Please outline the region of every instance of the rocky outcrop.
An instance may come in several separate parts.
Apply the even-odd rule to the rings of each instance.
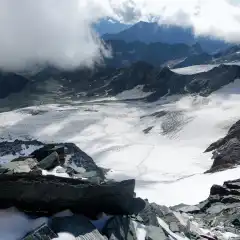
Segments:
[[[64,178],[53,176],[44,176],[40,174],[22,173],[14,174],[0,174],[0,186],[2,190],[0,194],[0,198],[1,208],[8,208],[14,206],[25,212],[32,213],[38,212],[38,215],[52,215],[63,210],[68,209],[75,213],[85,214],[87,216],[97,216],[98,213],[104,212],[111,215],[123,214],[130,214],[134,213],[133,209],[134,199],[134,194],[135,180],[129,180],[117,183],[113,182],[109,182],[97,184],[77,179]]]
[[[213,164],[211,168],[208,172],[214,172],[227,169],[232,168],[240,164],[240,121],[238,121],[230,128],[226,136],[223,138],[211,144],[206,150],[206,152],[214,151],[213,152],[213,157],[212,157],[214,160]]]
[[[223,86],[228,84],[240,78],[240,66],[231,65],[221,65],[210,70],[211,71],[188,75],[177,74],[166,67],[162,68],[156,68],[149,64],[144,62],[137,62],[128,67],[115,70],[111,69],[107,74],[107,69],[105,69],[105,73],[98,79],[98,87],[93,80],[97,80],[95,74],[91,77],[94,79],[88,79],[88,83],[92,86],[88,91],[88,96],[107,96],[113,96],[126,90],[130,90],[139,85],[143,85],[143,92],[151,93],[144,99],[148,101],[155,101],[164,96],[176,94],[198,94],[206,96],[217,90]],[[104,82],[100,85],[101,80]],[[104,73],[100,71],[98,74]],[[93,81],[93,85],[89,83]]]
[[[2,163],[0,167],[1,172],[13,171],[15,173],[24,172],[19,168],[26,165],[26,168],[32,170],[38,171],[45,170],[52,170],[57,166],[62,167],[57,169],[60,174],[64,173],[70,177],[75,178],[87,178],[94,182],[100,182],[104,181],[105,177],[105,169],[98,167],[90,156],[89,156],[74,144],[72,143],[65,143],[45,144],[41,142],[34,140],[24,141],[20,140],[16,140],[12,142],[5,142],[7,141],[0,142],[0,157],[11,156],[12,160],[4,164]],[[31,166],[28,162],[32,162]],[[31,151],[32,148],[35,151]]]
[[[71,143],[51,144],[46,144],[36,141],[25,141],[18,140],[11,142],[0,142],[0,156],[12,156],[12,160],[1,164],[0,183],[0,208],[16,207],[27,214],[31,220],[36,219],[35,227],[21,237],[25,240],[54,239],[63,232],[77,239],[137,240],[140,231],[144,240],[191,239],[216,239],[223,240],[231,238],[225,236],[240,237],[239,209],[240,205],[240,180],[225,182],[223,186],[215,185],[211,187],[209,198],[194,207],[182,204],[170,208],[135,197],[134,191],[135,181],[131,180],[117,182],[105,179],[105,172],[95,164],[91,157],[82,151],[75,145]],[[43,222],[43,218],[35,218],[40,216],[49,216],[48,220]],[[71,210],[66,214],[65,209]]]

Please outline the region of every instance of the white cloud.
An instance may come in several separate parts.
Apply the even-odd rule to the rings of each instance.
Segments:
[[[0,3],[0,67],[6,69],[20,69],[24,68],[30,64],[49,63],[53,64],[59,67],[70,68],[82,65],[91,65],[101,57],[101,52],[105,53],[104,48],[100,41],[91,31],[90,24],[98,18],[105,14],[97,9],[97,5],[91,4],[91,0],[23,0],[19,1],[13,0],[1,0]]]
[[[135,22],[141,20],[146,20],[152,17],[159,18],[162,23],[193,26],[197,35],[211,35],[229,41],[240,42],[240,0],[23,0],[19,1],[15,0],[0,0],[0,68],[9,69],[22,69],[30,64],[49,63],[53,64],[59,67],[70,68],[84,65],[91,66],[101,58],[102,54],[107,54],[103,45],[98,38],[92,32],[90,27],[92,23],[101,17],[108,16],[127,22]]]
[[[240,0],[132,0],[130,6],[128,0],[109,0],[110,4],[113,8],[115,18],[123,19],[129,21],[131,15],[133,20],[135,20],[136,13],[142,20],[146,20],[150,17],[158,17],[161,23],[178,25],[183,26],[193,26],[196,35],[204,35],[216,37],[231,42],[240,42]],[[123,10],[126,9],[127,17],[126,19]]]

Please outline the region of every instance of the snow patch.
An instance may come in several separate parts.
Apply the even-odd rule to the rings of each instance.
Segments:
[[[179,74],[188,75],[196,74],[198,73],[205,72],[209,71],[215,67],[217,67],[219,64],[218,65],[216,64],[209,65],[211,64],[207,65],[196,65],[182,68],[172,69],[170,70],[172,71]]]
[[[147,235],[147,231],[145,226],[135,221],[133,221],[133,224],[136,232],[137,238],[137,240],[145,240]]]
[[[135,99],[140,99],[148,96],[152,94],[152,92],[143,92],[143,87],[144,87],[143,85],[139,85],[134,88],[130,90],[127,90],[119,94],[117,94],[115,98],[120,100]]]
[[[46,170],[42,170],[42,175],[53,175],[59,177],[70,178],[69,174],[67,174],[65,169],[60,166],[55,167],[53,170],[48,171]]]

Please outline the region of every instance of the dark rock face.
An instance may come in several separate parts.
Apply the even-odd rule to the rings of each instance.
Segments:
[[[211,144],[206,150],[206,152],[214,151],[213,152],[213,157],[212,157],[214,160],[213,164],[211,168],[208,172],[214,172],[234,167],[240,164],[240,121],[238,121],[232,126],[225,137]]]
[[[20,92],[26,86],[29,81],[28,79],[22,76],[12,73],[1,73],[0,71],[0,99],[9,96],[10,94]]]
[[[65,209],[69,209],[76,213],[81,213],[90,216],[95,216],[99,213],[104,212],[110,214],[131,214],[134,194],[135,180],[130,180],[117,183],[103,183],[99,185],[76,179],[61,178],[54,176],[45,176],[32,174],[26,173],[28,174],[21,173],[23,174],[12,174],[14,175],[4,174],[0,175],[0,185],[2,190],[0,196],[1,208],[6,208],[14,206],[26,212],[30,212],[34,213],[38,208],[38,214],[47,215],[52,215]]]

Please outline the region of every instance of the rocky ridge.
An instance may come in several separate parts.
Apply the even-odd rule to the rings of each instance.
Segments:
[[[240,133],[240,121],[237,121],[229,130],[226,136],[211,144],[206,150],[206,152],[210,152],[213,151],[213,155],[212,157],[214,160],[213,164],[211,168],[208,172],[214,172],[231,168],[235,167],[240,164]]]
[[[104,97],[116,97],[118,100],[118,94],[128,90],[131,90],[140,86],[145,95],[141,100],[152,102],[166,96],[177,94],[198,94],[206,96],[226,85],[240,78],[240,66],[236,65],[220,65],[206,72],[188,75],[179,74],[171,70],[167,67],[159,68],[145,62],[136,62],[130,66],[122,68],[106,67],[99,67],[93,70],[87,69],[80,69],[72,71],[62,71],[52,68],[47,68],[36,74],[26,78],[27,84],[21,82],[12,78],[12,81],[18,82],[18,86],[13,90],[4,85],[4,82],[7,82],[7,78],[3,81],[1,85],[4,92],[5,99],[1,100],[0,107],[7,111],[11,106],[24,107],[47,103],[63,101],[67,99],[74,100],[89,100]]]
[[[0,209],[16,207],[33,219],[42,216],[48,216],[48,221],[36,227],[34,231],[26,232],[21,238],[26,240],[53,239],[57,237],[60,232],[66,232],[78,239],[92,239],[131,240],[144,239],[148,240],[177,239],[239,239],[240,235],[239,212],[240,204],[239,199],[240,180],[225,182],[223,186],[215,185],[211,188],[209,198],[195,206],[190,206],[182,204],[172,207],[160,206],[154,203],[149,203],[147,199],[135,198],[134,190],[135,180],[116,182],[105,178],[107,169],[101,169],[94,163],[93,159],[72,143],[50,144],[45,144],[38,141],[26,141],[16,140],[12,142],[0,142],[0,149],[1,160],[8,157],[9,161],[2,162],[1,167],[0,183],[2,191],[0,193]],[[69,214],[56,214],[67,209],[71,210]],[[140,229],[143,233],[143,238],[138,237]]]

